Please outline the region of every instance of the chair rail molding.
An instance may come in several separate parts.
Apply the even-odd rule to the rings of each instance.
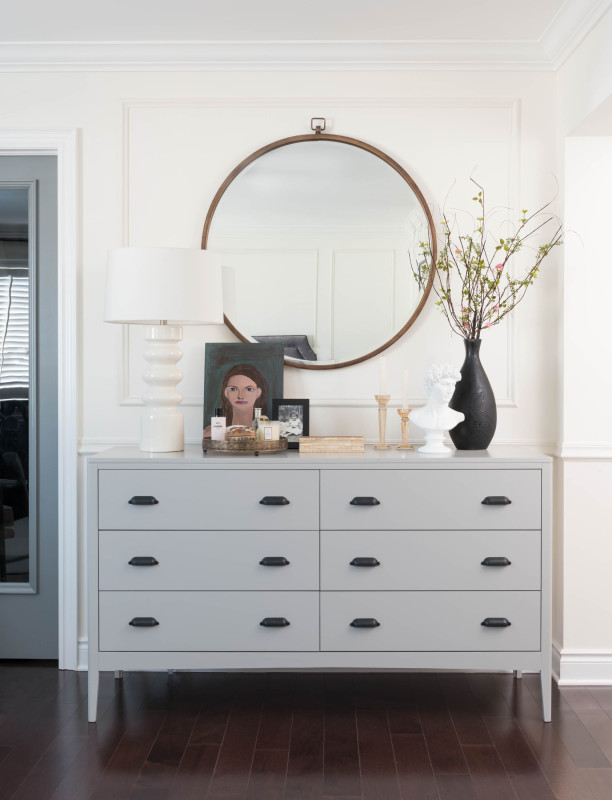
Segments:
[[[78,129],[17,130],[0,130],[0,155],[53,155],[57,157],[58,175],[58,432],[58,559],[59,668],[72,670],[77,669],[78,603],[77,446],[77,301],[78,215],[78,168],[80,153],[80,135]]]

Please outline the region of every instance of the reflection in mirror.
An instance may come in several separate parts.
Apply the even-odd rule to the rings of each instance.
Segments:
[[[237,168],[216,195],[206,222],[202,245],[221,254],[225,270],[225,315],[230,326],[244,341],[278,341],[284,344],[288,364],[309,368],[329,368],[359,361],[380,351],[404,333],[419,313],[431,285],[414,279],[419,266],[421,242],[431,241],[431,217],[420,191],[401,167],[378,150],[356,140],[339,137],[311,135],[275,143]]]
[[[0,583],[28,583],[30,579],[30,531],[28,481],[29,459],[29,402],[30,380],[29,353],[29,310],[30,280],[29,247],[29,212],[30,192],[28,187],[0,185],[0,521]]]

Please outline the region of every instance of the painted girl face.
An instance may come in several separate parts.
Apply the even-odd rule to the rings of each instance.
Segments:
[[[251,407],[252,409],[263,390],[251,379],[243,375],[235,375],[230,378],[224,392],[225,396],[233,407],[240,409]]]

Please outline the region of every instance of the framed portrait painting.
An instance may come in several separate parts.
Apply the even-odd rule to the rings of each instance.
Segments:
[[[288,447],[291,449],[299,449],[299,436],[309,436],[309,399],[274,399],[273,401],[273,406],[272,410],[273,418],[279,420],[280,424],[280,435],[288,439]]]
[[[262,408],[262,414],[272,417],[272,399],[283,395],[283,378],[284,356],[282,345],[274,345],[239,343],[206,343],[205,349],[204,415],[203,422],[204,431],[208,427],[216,408],[222,408],[228,427],[232,425],[243,425],[250,426],[254,417],[254,408]]]

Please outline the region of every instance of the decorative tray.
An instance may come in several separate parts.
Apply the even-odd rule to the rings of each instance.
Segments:
[[[211,438],[205,437],[202,443],[203,452],[212,451],[221,453],[238,454],[247,454],[256,455],[282,452],[288,449],[288,439],[282,436],[279,440],[265,441],[257,441],[252,439],[242,440],[235,440],[213,441]]]

